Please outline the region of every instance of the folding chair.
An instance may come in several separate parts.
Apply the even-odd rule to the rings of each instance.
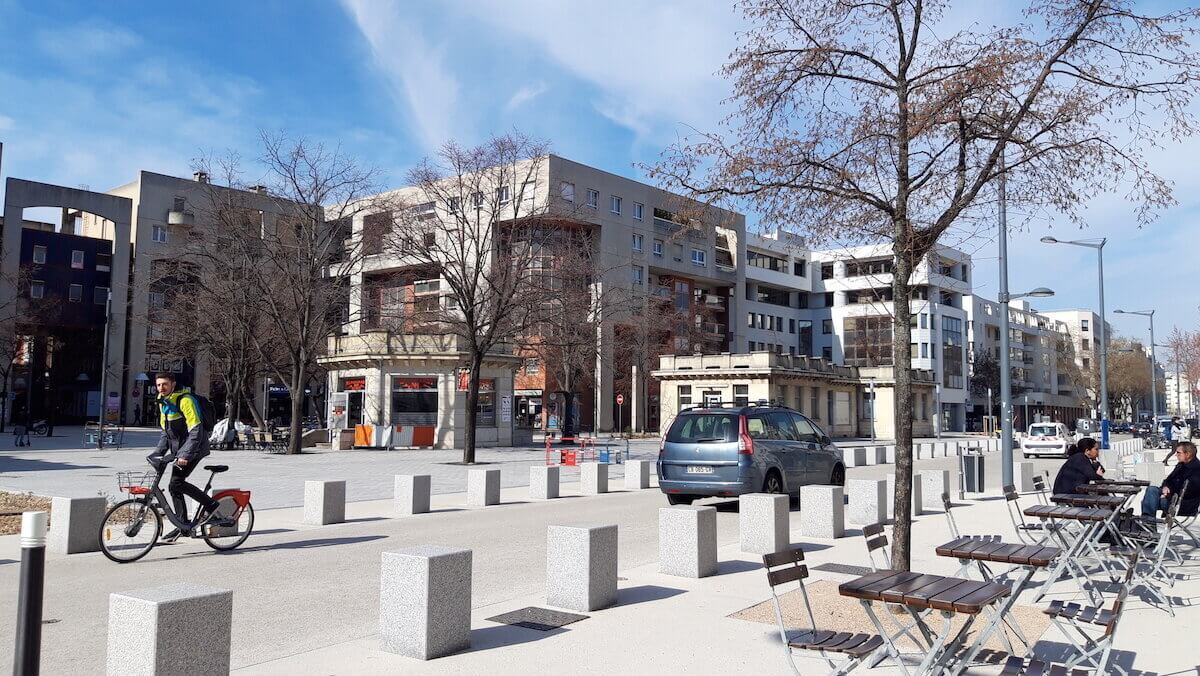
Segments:
[[[1002,536],[997,534],[993,535],[970,535],[964,536],[960,532],[952,512],[954,506],[951,500],[950,494],[945,492],[940,495],[949,527],[954,538],[960,538],[965,537],[971,539],[976,539],[988,541],[998,541],[1002,540]]]
[[[1042,523],[1030,523],[1025,521],[1023,512],[1019,504],[1019,495],[1013,485],[1005,485],[1003,489],[1007,510],[1017,538],[1023,543],[1033,545],[1042,545],[1050,538],[1049,529],[1054,524],[1048,524],[1044,527]]]
[[[1185,536],[1191,540],[1193,547],[1200,548],[1200,537],[1194,529],[1200,528],[1200,523],[1197,523],[1197,515],[1193,514],[1178,519],[1176,524],[1179,529]]]
[[[1038,501],[1042,504],[1048,504],[1047,493],[1047,480],[1041,475],[1034,475],[1032,481]]]
[[[1113,548],[1117,553],[1140,552],[1145,564],[1145,572],[1137,566],[1130,567],[1139,569],[1131,573],[1134,586],[1143,586],[1150,595],[1162,603],[1171,616],[1175,614],[1170,598],[1160,588],[1159,583],[1169,588],[1174,585],[1174,577],[1166,569],[1167,557],[1173,558],[1178,562],[1182,562],[1182,558],[1171,547],[1171,536],[1178,524],[1176,517],[1181,503],[1181,497],[1187,489],[1186,481],[1183,490],[1171,498],[1164,518],[1160,519],[1144,517],[1132,521],[1129,529],[1120,531],[1125,540],[1136,546],[1124,548]],[[1161,528],[1160,532],[1148,529],[1150,525]]]
[[[813,651],[830,666],[830,674],[840,675],[849,673],[885,645],[881,636],[867,634],[817,630],[809,598],[803,581],[809,574],[804,559],[803,551],[796,549],[764,555],[763,561],[771,591],[781,639],[789,665],[796,676],[802,674],[795,664],[793,650]],[[789,582],[796,582],[801,593],[809,623],[809,628],[789,636],[788,629],[783,617],[778,588]],[[846,658],[839,664],[835,659]],[[899,656],[894,657],[900,664]]]

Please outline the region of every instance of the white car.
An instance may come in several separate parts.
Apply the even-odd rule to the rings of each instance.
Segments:
[[[1029,426],[1028,433],[1021,442],[1021,449],[1024,456],[1028,458],[1046,455],[1066,457],[1069,446],[1072,442],[1071,435],[1064,423],[1036,423]]]

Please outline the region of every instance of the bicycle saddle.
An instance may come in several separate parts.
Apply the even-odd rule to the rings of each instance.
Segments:
[[[226,465],[205,465],[204,469],[210,471],[214,473],[219,473],[227,471],[230,468]]]

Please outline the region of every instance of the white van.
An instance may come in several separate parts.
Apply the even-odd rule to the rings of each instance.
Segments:
[[[1021,449],[1026,458],[1048,455],[1066,457],[1069,446],[1072,441],[1071,436],[1065,424],[1044,422],[1030,425],[1027,436],[1022,440]]]

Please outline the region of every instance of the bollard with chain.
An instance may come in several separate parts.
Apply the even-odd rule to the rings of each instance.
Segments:
[[[36,676],[39,672],[45,560],[45,551],[47,542],[48,512],[26,512],[22,514],[21,545],[21,563],[17,611],[16,640],[13,672],[14,676]]]

